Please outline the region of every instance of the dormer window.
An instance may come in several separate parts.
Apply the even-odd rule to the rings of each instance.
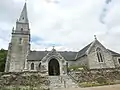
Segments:
[[[102,52],[100,48],[97,48],[96,50],[97,54],[98,62],[103,62],[103,57]]]

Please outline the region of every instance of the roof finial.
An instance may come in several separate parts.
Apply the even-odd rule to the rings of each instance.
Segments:
[[[45,48],[45,51],[47,51],[47,48]]]
[[[53,50],[55,47],[56,46],[53,46]]]
[[[96,41],[97,39],[96,35],[95,34],[94,37]]]
[[[14,33],[14,26],[12,29],[12,33]]]
[[[14,27],[11,29],[14,30]]]
[[[54,45],[52,50],[53,52],[56,51],[55,47]]]

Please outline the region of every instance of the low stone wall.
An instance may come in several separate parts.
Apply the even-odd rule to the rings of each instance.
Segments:
[[[5,86],[10,87],[11,86],[16,87],[20,87],[18,86],[25,87],[23,86],[28,87],[26,86],[31,87],[37,87],[48,88],[49,84],[49,82],[48,77],[44,74],[46,73],[32,72],[24,72],[20,73],[1,73],[0,80],[0,87],[7,87]]]
[[[105,83],[103,84],[112,84],[110,83],[115,84],[119,84],[120,82],[120,71],[118,70],[100,70],[102,71],[98,70],[86,71],[82,70],[84,71],[73,71],[69,73],[74,79],[75,80],[79,83],[88,82],[93,82],[101,84]]]

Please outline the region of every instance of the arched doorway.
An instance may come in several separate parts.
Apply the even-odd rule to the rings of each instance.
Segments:
[[[55,76],[60,75],[60,69],[59,62],[55,59],[51,59],[48,64],[48,72],[50,76]]]

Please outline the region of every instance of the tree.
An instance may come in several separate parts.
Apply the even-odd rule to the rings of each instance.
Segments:
[[[7,55],[7,50],[1,49],[0,52],[0,72],[4,72],[6,59]]]

